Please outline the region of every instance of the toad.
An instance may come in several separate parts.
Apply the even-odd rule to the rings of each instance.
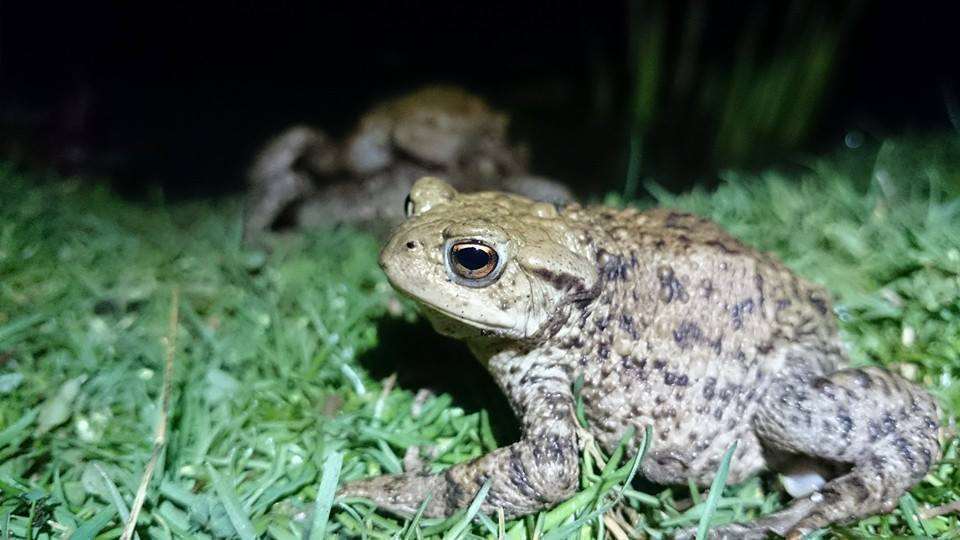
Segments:
[[[441,180],[427,177],[415,183],[406,206],[407,220],[397,228],[379,256],[381,265],[394,288],[417,301],[437,332],[463,340],[502,388],[522,424],[522,440],[435,475],[411,472],[356,481],[341,488],[340,496],[362,496],[393,512],[409,515],[431,494],[426,515],[445,516],[469,504],[484,483],[491,485],[480,511],[516,517],[546,509],[571,496],[579,484],[579,448],[573,382],[582,377],[581,394],[589,434],[611,452],[631,426],[636,429],[629,452],[639,449],[647,426],[652,426],[652,441],[639,471],[657,483],[710,485],[726,450],[737,442],[727,480],[735,484],[763,470],[786,471],[788,489],[795,498],[785,508],[750,522],[725,525],[710,531],[713,538],[762,538],[771,533],[796,538],[815,529],[894,509],[901,494],[922,479],[940,457],[940,413],[936,401],[921,387],[879,367],[851,367],[840,340],[827,291],[795,274],[773,257],[748,247],[707,219],[676,211],[551,205],[500,192],[462,194]]]
[[[403,219],[402,202],[416,179],[427,174],[444,174],[457,189],[471,191],[496,189],[519,193],[542,201],[565,202],[572,199],[570,191],[560,183],[528,174],[526,151],[510,144],[507,138],[508,115],[492,109],[484,100],[457,87],[429,86],[377,105],[363,115],[351,133],[340,143],[319,129],[298,125],[279,134],[260,151],[248,174],[250,186],[245,223],[245,235],[249,240],[284,217],[297,226],[311,228],[345,223],[387,230]]]

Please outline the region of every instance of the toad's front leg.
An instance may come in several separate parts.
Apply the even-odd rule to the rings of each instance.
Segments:
[[[514,371],[509,382],[501,379],[501,383],[512,395],[515,408],[523,417],[524,434],[520,441],[469,462],[458,464],[439,474],[409,473],[383,476],[351,483],[341,489],[337,496],[360,496],[371,500],[381,507],[402,515],[412,515],[429,494],[431,498],[425,512],[427,516],[445,516],[469,505],[482,485],[489,481],[490,489],[480,511],[493,514],[500,507],[508,518],[530,514],[549,507],[569,497],[575,491],[579,475],[579,453],[577,444],[570,385],[565,375],[558,368],[534,363]],[[510,383],[519,385],[522,378],[524,382],[521,390]]]

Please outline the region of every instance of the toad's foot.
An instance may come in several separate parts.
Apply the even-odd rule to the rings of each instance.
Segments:
[[[713,540],[759,540],[768,538],[785,536],[789,539],[800,539],[803,535],[797,535],[791,532],[797,523],[813,511],[816,506],[810,499],[801,499],[785,509],[748,523],[734,523],[713,527],[708,530],[707,538]],[[691,540],[696,537],[697,527],[692,527],[673,536],[677,540]]]

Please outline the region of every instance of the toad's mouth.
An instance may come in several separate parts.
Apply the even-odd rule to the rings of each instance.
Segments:
[[[444,320],[457,322],[466,327],[474,329],[478,332],[489,331],[497,331],[501,332],[511,328],[511,326],[492,323],[488,321],[482,321],[461,315],[437,306],[424,304],[418,301],[418,305],[420,309],[427,318],[431,320]]]
[[[424,297],[423,293],[414,293],[389,279],[389,274],[388,279],[396,291],[416,302],[421,313],[430,320],[440,332],[438,324],[442,324],[445,329],[451,323],[455,323],[460,327],[456,333],[460,336],[467,328],[475,332],[466,332],[481,334],[485,332],[493,332],[499,334],[512,330],[513,326],[507,322],[500,323],[489,320],[481,320],[467,316],[463,313],[444,308]]]

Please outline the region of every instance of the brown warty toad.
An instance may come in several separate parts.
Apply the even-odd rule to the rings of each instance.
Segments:
[[[630,426],[637,428],[630,449],[638,449],[646,426],[653,426],[650,450],[640,467],[646,478],[659,483],[710,485],[724,452],[738,440],[727,482],[737,483],[762,470],[786,471],[788,490],[796,497],[786,508],[749,523],[725,525],[710,532],[713,538],[763,538],[769,533],[795,537],[825,526],[893,509],[906,490],[923,478],[940,457],[938,406],[927,392],[903,378],[876,367],[849,368],[826,290],[802,279],[772,257],[748,247],[705,218],[666,209],[643,211],[572,205],[560,207],[498,192],[460,194],[440,179],[424,178],[415,183],[407,203],[407,218],[382,250],[381,264],[394,288],[418,301],[437,331],[463,340],[501,386],[523,426],[521,441],[435,475],[414,472],[373,478],[345,485],[340,495],[363,496],[392,511],[410,515],[432,493],[426,514],[441,517],[469,504],[485,481],[492,484],[481,510],[517,517],[550,507],[574,494],[579,478],[578,428],[573,412],[572,383],[580,376],[589,433],[610,452]]]

